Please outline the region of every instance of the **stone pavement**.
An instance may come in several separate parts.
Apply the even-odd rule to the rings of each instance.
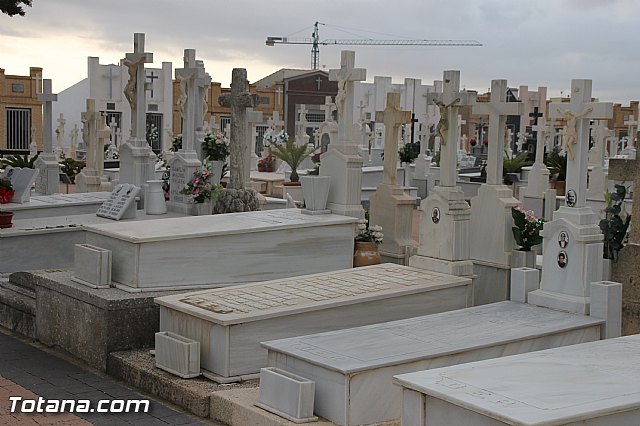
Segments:
[[[149,397],[133,391],[109,378],[84,369],[40,348],[28,344],[8,334],[6,330],[0,328],[0,425],[168,425],[210,425],[214,423],[187,415]],[[48,399],[90,400],[94,409],[98,400],[103,399],[114,400],[149,399],[149,413],[65,413],[61,414],[45,413],[10,413],[11,402],[9,396],[19,396],[25,399],[38,399],[38,396]]]

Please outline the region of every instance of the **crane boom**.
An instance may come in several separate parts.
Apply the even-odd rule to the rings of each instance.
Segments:
[[[314,30],[311,38],[267,37],[266,42],[266,46],[273,46],[276,44],[308,44],[312,45],[311,58],[312,69],[319,69],[319,45],[416,45],[439,46],[482,46],[482,44],[475,40],[432,40],[410,39],[385,40],[365,39],[330,39],[320,40],[318,30],[319,21],[314,24]]]

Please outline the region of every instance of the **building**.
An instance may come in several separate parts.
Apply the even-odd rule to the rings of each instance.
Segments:
[[[42,103],[37,98],[37,94],[42,88],[42,68],[36,67],[30,67],[28,76],[6,75],[5,70],[0,68],[0,154],[24,154],[29,152],[30,144],[33,138],[39,150],[43,150],[42,133]]]

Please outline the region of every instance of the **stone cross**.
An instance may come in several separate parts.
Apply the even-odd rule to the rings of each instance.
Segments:
[[[604,164],[606,147],[605,146],[605,142],[609,137],[613,136],[614,132],[608,129],[606,120],[597,120],[591,127],[594,144],[593,148],[589,151],[588,160],[589,164],[602,167]]]
[[[53,153],[53,136],[52,103],[57,101],[57,94],[52,94],[52,88],[51,79],[43,79],[43,88],[42,93],[37,96],[39,101],[43,102],[43,147],[45,153]]]
[[[474,93],[459,90],[460,84],[460,71],[454,70],[444,71],[443,93],[438,93],[432,92],[427,94],[427,102],[430,104],[444,105],[444,111],[441,106],[441,111],[440,124],[444,119],[447,123],[445,136],[446,140],[441,141],[442,150],[441,153],[440,166],[441,170],[440,177],[440,186],[447,187],[456,187],[457,145],[455,142],[458,131],[458,108],[461,106],[475,105],[476,98]],[[446,143],[448,141],[452,143]]]
[[[634,119],[633,115],[632,115],[623,123],[628,126],[628,145],[632,146],[633,148],[634,144],[634,141],[636,137],[636,128],[638,124],[638,121]]]
[[[569,148],[575,151],[574,155],[567,158],[567,168],[566,191],[567,197],[576,197],[572,207],[580,208],[586,205],[589,136],[589,121],[593,119],[610,119],[613,115],[613,107],[612,103],[591,102],[592,81],[584,79],[574,79],[571,83],[571,98],[569,103],[551,103],[549,107],[549,114],[551,118],[557,118],[564,117],[567,121],[567,133],[564,137],[566,141],[564,145],[569,146],[574,144],[571,138],[575,138],[575,147]]]
[[[490,102],[478,103],[473,107],[473,114],[485,114],[489,115],[489,145],[487,175],[487,184],[492,185],[500,185],[503,181],[504,135],[504,130],[506,123],[507,116],[512,115],[522,115],[523,104],[518,102],[506,103],[507,89],[507,80],[492,80],[491,87]]]
[[[400,125],[411,122],[411,111],[400,110],[400,93],[387,92],[387,102],[385,110],[376,112],[376,121],[384,123],[385,129],[384,158],[383,177],[383,184],[396,185],[397,173],[398,151],[398,141]]]
[[[144,63],[153,63],[153,54],[148,52],[144,52],[145,37],[144,33],[134,33],[134,53],[126,53],[123,63],[128,69],[129,75],[129,79],[124,89],[124,93],[131,107],[131,131],[132,137],[140,143],[144,142],[146,145],[146,102],[145,85],[146,77],[144,69]]]
[[[95,168],[99,177],[104,174],[104,148],[111,135],[111,129],[107,126],[104,113],[100,113],[100,116],[97,125],[97,140],[96,149],[98,158],[97,159]]]
[[[82,133],[87,152],[86,164],[87,169],[98,170],[99,166],[98,164],[104,157],[104,150],[99,148],[97,139],[99,130],[102,130],[100,125],[102,120],[102,115],[96,108],[96,103],[95,99],[86,99],[86,111],[81,113],[81,120],[83,124],[83,128]]]
[[[298,113],[299,117],[296,125],[297,129],[296,134],[296,145],[304,145],[305,143],[304,137],[306,134],[307,121],[306,118],[307,110],[305,104],[300,104],[299,106]]]
[[[267,120],[267,124],[269,128],[273,129],[273,130],[276,134],[282,129],[284,125],[284,121],[279,119],[279,111],[275,110],[274,110],[271,117]]]
[[[282,91],[281,87],[279,87],[275,90],[276,96],[276,105],[279,107],[281,104],[281,99],[283,91]]]
[[[195,80],[206,76],[203,68],[197,67],[196,62],[194,49],[184,49],[184,67],[175,70],[176,79],[178,80],[180,92],[179,99],[180,108],[183,112],[182,147],[181,151],[186,152],[190,152],[195,150],[196,117],[201,116],[201,110],[197,105],[199,97],[198,88]]]
[[[197,130],[202,130],[204,127],[206,116],[209,109],[209,106],[207,102],[209,89],[211,86],[211,76],[205,72],[204,63],[201,59],[196,62],[196,68],[198,69],[195,82],[197,88],[197,92],[195,112],[196,112],[195,119],[195,125]]]
[[[37,74],[31,79],[35,80],[36,83],[35,90],[36,95],[38,95],[42,93],[42,80],[43,82],[42,76],[41,74]]]
[[[633,188],[640,188],[640,158],[636,156],[636,159],[609,159],[608,179],[619,181],[628,181],[633,180]],[[639,218],[640,218],[640,200],[634,197],[632,204],[632,218],[629,234],[629,240],[631,243],[638,244],[640,243],[640,221],[632,219]]]
[[[64,114],[60,112],[57,122],[58,122],[57,131],[57,147],[58,149],[62,149],[63,141],[64,143],[65,127],[66,121],[64,118]]]
[[[332,101],[332,97],[330,96],[326,96],[325,99],[325,104],[320,106],[320,107],[324,112],[324,116],[325,114],[324,120],[325,122],[329,122],[333,121],[333,112],[335,109],[335,105]]]
[[[545,141],[547,137],[547,134],[550,130],[547,124],[546,117],[542,116],[537,119],[537,124],[532,126],[532,131],[536,132],[536,149],[535,164],[544,164],[544,159]]]
[[[113,99],[113,81],[118,78],[118,75],[113,73],[114,67],[115,66],[109,65],[108,67],[109,69],[108,74],[103,74],[104,78],[108,79],[109,95],[109,100]]]
[[[331,69],[329,73],[329,81],[338,81],[338,92],[336,96],[336,104],[338,112],[338,140],[336,145],[352,145],[351,132],[354,122],[353,118],[354,110],[354,85],[355,81],[362,81],[366,80],[366,69],[362,68],[355,68],[355,51],[341,51],[341,69]]]
[[[232,72],[231,93],[220,95],[218,100],[220,105],[224,107],[230,107],[231,111],[230,152],[230,185],[232,189],[240,190],[245,189],[245,185],[249,180],[247,168],[251,164],[245,164],[248,162],[247,157],[250,158],[250,149],[247,143],[246,130],[246,120],[247,108],[258,106],[258,99],[257,95],[248,93],[249,87],[246,70],[241,68],[234,68]]]
[[[109,121],[109,126],[111,134],[111,140],[113,144],[113,145],[117,147],[116,138],[117,140],[116,130],[118,127],[116,120],[114,116],[112,116],[110,122]]]
[[[71,130],[70,135],[70,144],[69,157],[75,160],[76,159],[77,139],[79,134],[79,130],[76,123],[75,125],[74,123],[74,128]]]

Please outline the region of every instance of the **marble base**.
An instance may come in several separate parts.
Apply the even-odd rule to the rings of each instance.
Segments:
[[[400,388],[393,385],[391,380],[394,375],[556,347],[599,340],[602,320],[564,313],[513,302],[502,302],[496,304],[459,310],[369,326],[266,342],[262,345],[269,350],[269,365],[307,378],[316,382],[315,414],[341,425],[362,425],[394,420],[400,418]],[[499,374],[495,374],[498,381],[503,377]]]
[[[161,369],[183,378],[191,378],[200,376],[200,343],[176,334],[168,332],[159,332],[155,334],[155,366]]]
[[[202,342],[202,368],[225,378],[256,373],[268,364],[266,350],[261,349],[259,343],[263,341],[363,325],[467,307],[471,305],[471,280],[390,264],[384,264],[360,268],[204,291],[156,299],[160,307],[160,330],[173,332]]]
[[[49,195],[59,193],[60,171],[60,166],[55,154],[42,152],[38,157],[34,163],[34,167],[39,170],[39,173],[35,183],[35,192],[42,195]]]
[[[412,214],[415,207],[415,198],[406,195],[400,186],[394,185],[380,184],[377,188],[375,193],[370,197],[369,220],[370,225],[381,225],[384,235],[383,241],[380,245],[380,251],[397,258],[405,258],[407,250],[418,244],[412,239]]]
[[[472,278],[476,278],[473,272],[474,268],[473,262],[468,260],[464,261],[451,261],[418,255],[415,255],[410,258],[409,263],[410,266],[414,267],[457,276]]]
[[[510,269],[501,265],[490,264],[482,262],[474,261],[474,272],[477,277],[474,283],[474,306],[508,300],[510,297]]]
[[[322,160],[320,168],[320,176],[332,176],[331,186],[328,197],[327,208],[335,214],[354,217],[359,219],[364,218],[364,211],[361,204],[362,172],[362,158],[357,153],[357,147],[354,145],[335,145],[331,144],[329,150],[322,156]]]
[[[600,426],[640,424],[640,395],[637,391],[638,374],[637,366],[640,361],[640,335],[611,339],[502,358],[396,376],[393,381],[403,388],[403,425],[431,425],[435,426],[466,425],[580,425]]]
[[[315,383],[304,378],[275,368],[262,368],[260,374],[260,385],[259,402],[256,403],[257,406],[296,423],[304,423],[318,421],[317,417],[313,415],[314,407]]]
[[[352,266],[354,218],[332,215],[302,215],[298,209],[277,210],[190,217],[175,219],[156,219],[133,224],[128,222],[86,227],[88,243],[113,251],[112,280],[118,284],[145,291],[156,289],[180,287],[186,289],[205,286],[223,286],[347,268]],[[313,240],[314,251],[305,250]]]

